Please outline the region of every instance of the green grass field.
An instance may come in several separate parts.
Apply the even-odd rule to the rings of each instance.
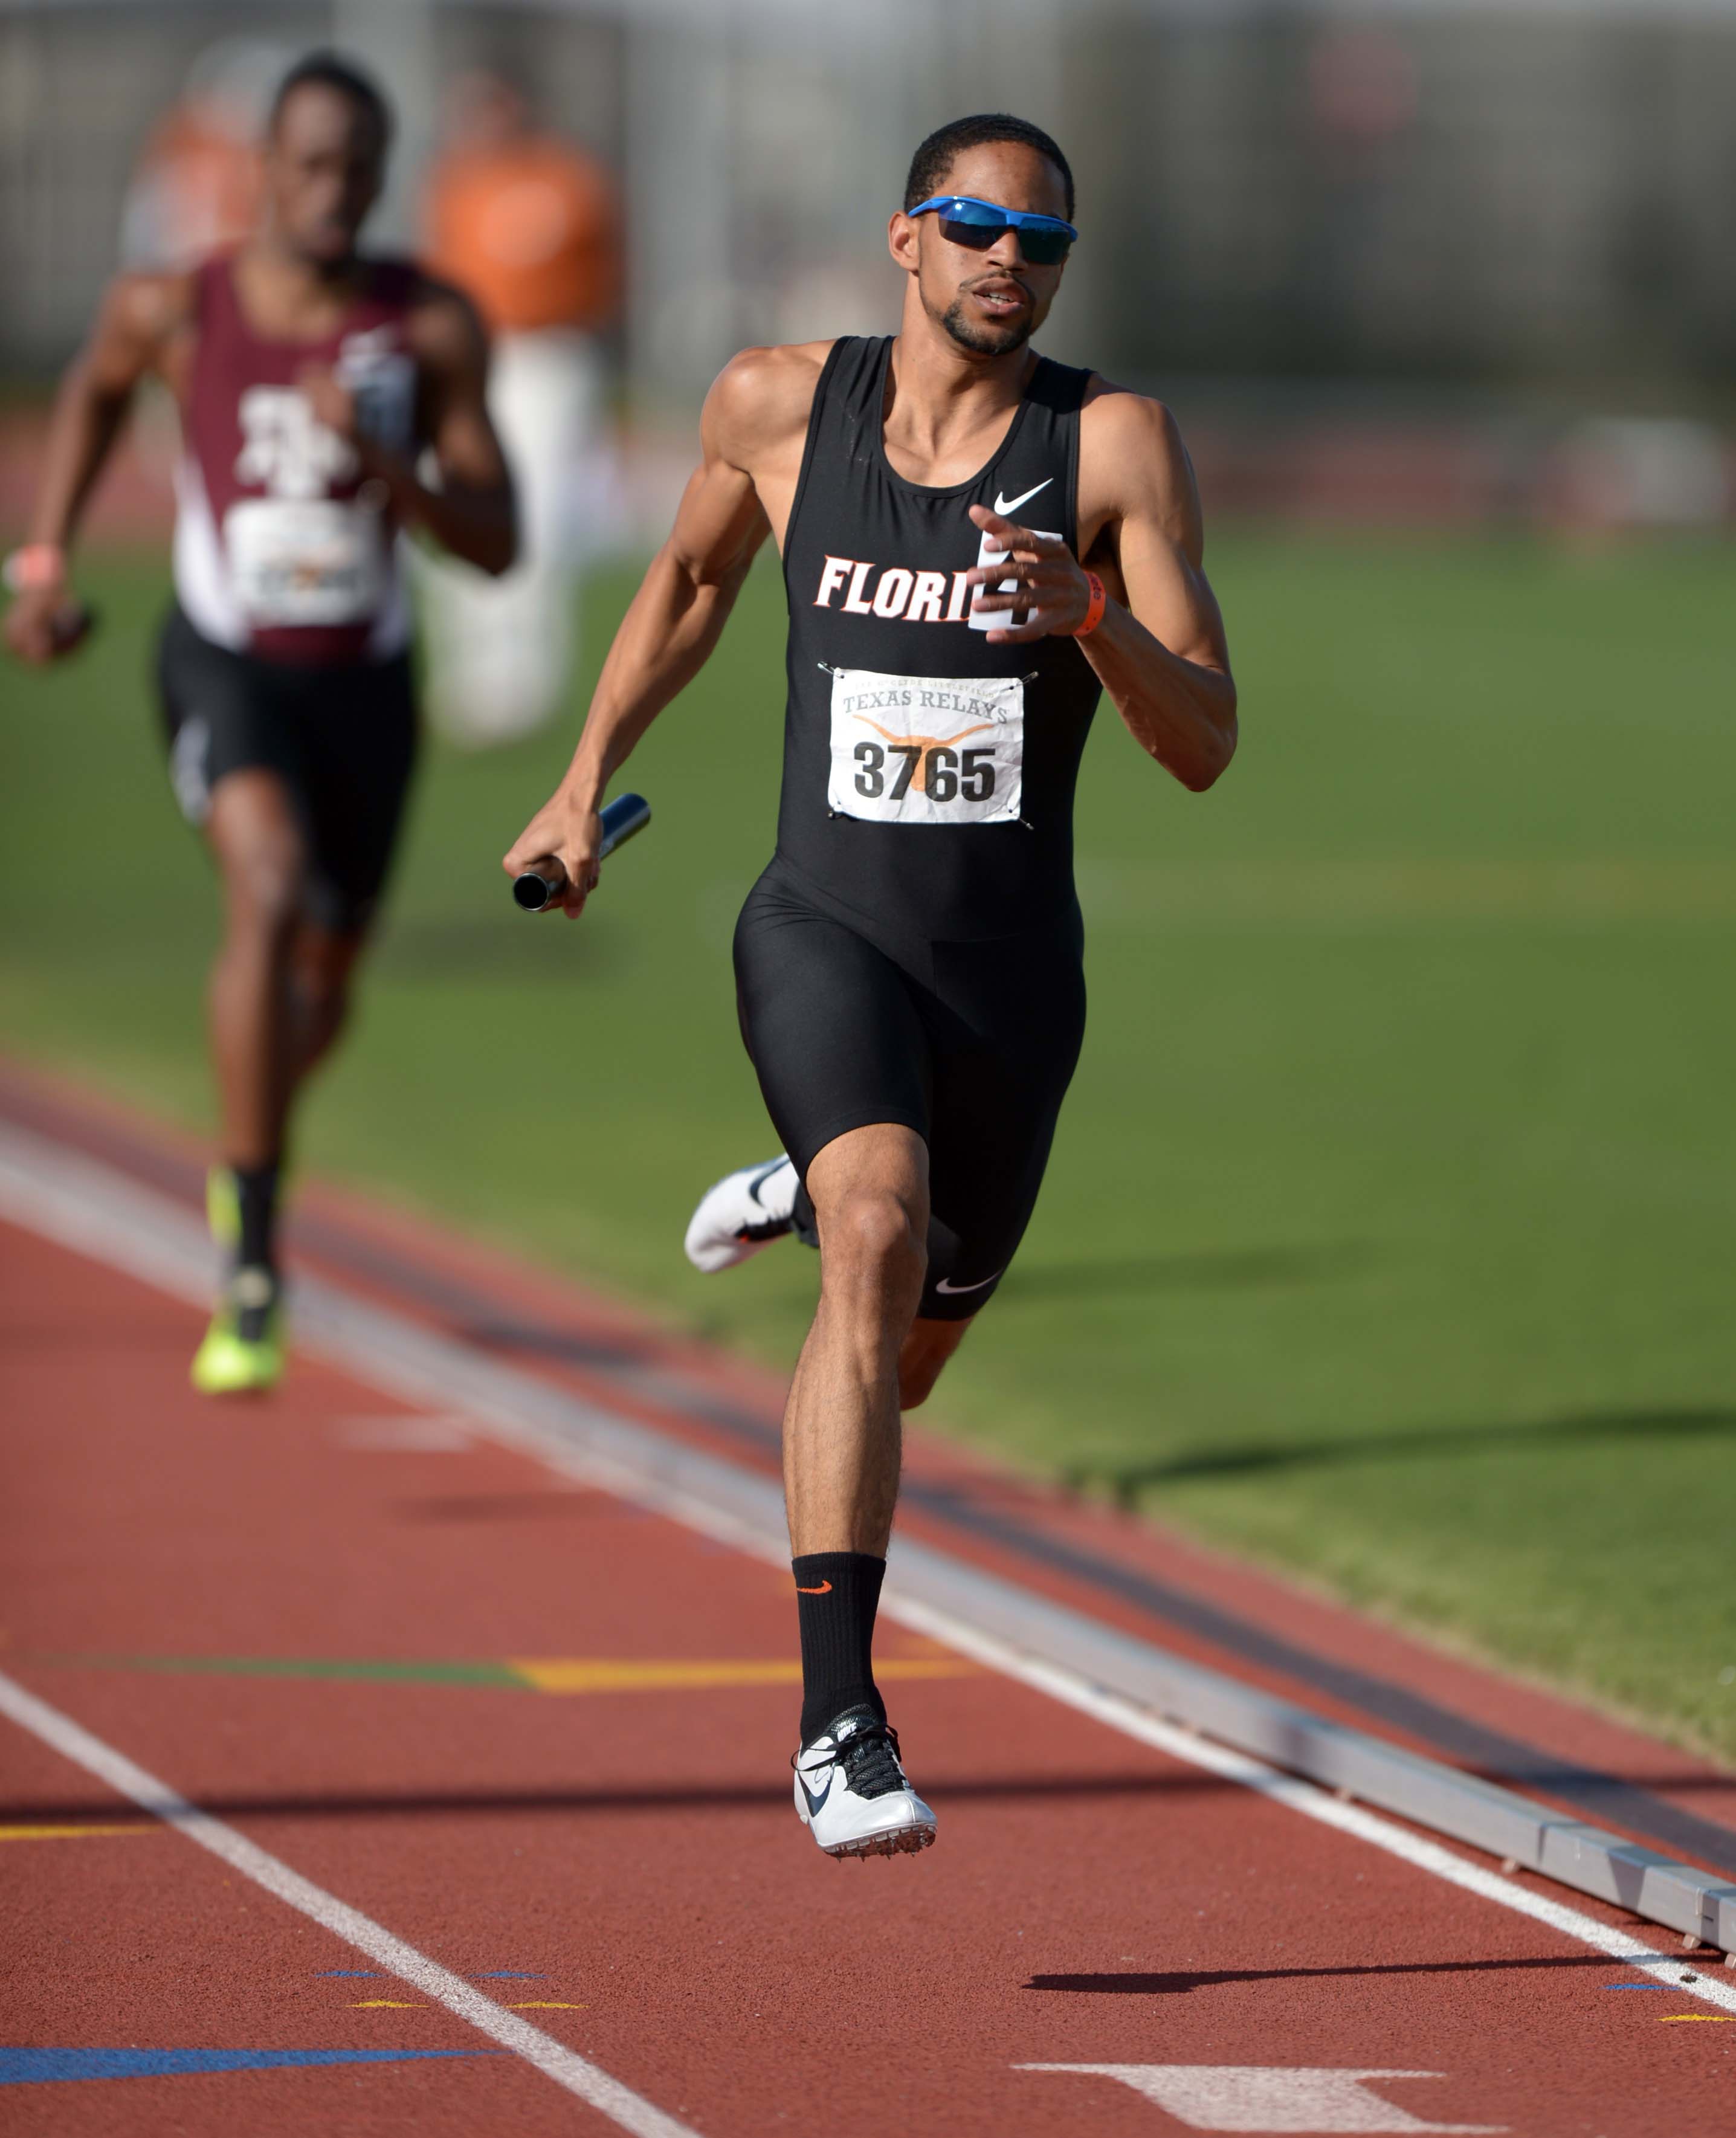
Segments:
[[[1044,1200],[1019,1263],[936,1399],[934,1421],[1314,1579],[1353,1600],[1736,1756],[1736,1321],[1732,1316],[1736,893],[1728,554],[1690,547],[1587,561],[1520,544],[1308,538],[1225,539],[1213,554],[1244,694],[1244,754],[1211,796],[1189,798],[1104,719],[1088,755],[1079,826],[1094,1010]],[[697,1190],[772,1145],[734,1026],[727,946],[735,911],[772,840],[782,695],[779,592],[758,573],[713,667],[646,743],[631,774],[657,808],[656,830],[616,863],[581,927],[514,914],[496,859],[564,762],[571,731],[479,759],[431,752],[387,933],[354,1039],[309,1110],[300,1150],[310,1166],[412,1200],[657,1306],[676,1325],[787,1360],[810,1312],[815,1263],[793,1246],[710,1281],[686,1268],[679,1240]],[[4,1042],[195,1124],[207,1119],[199,996],[215,910],[202,856],[169,803],[143,680],[160,574],[114,560],[87,576],[108,617],[100,642],[63,675],[7,678],[0,873]],[[622,575],[595,582],[587,606],[590,665],[631,587]]]

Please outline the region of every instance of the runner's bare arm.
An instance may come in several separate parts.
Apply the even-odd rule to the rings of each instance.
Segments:
[[[597,811],[607,785],[656,716],[697,675],[715,647],[755,555],[772,528],[759,491],[766,466],[781,464],[793,437],[797,460],[818,368],[794,349],[754,349],[734,358],[713,385],[701,416],[702,461],[685,488],[671,536],[654,559],[618,629],[602,670],[572,764],[551,800],[537,813],[502,863],[510,876],[552,854],[563,862],[570,887],[563,909],[576,918],[597,879]]]
[[[1100,622],[1079,642],[1136,742],[1191,790],[1204,791],[1227,767],[1237,744],[1236,698],[1218,605],[1202,569],[1202,522],[1193,471],[1173,417],[1160,404],[1130,393],[1110,392],[1088,403],[1089,427],[1081,422],[1080,522],[1100,530],[1086,557],[1109,593]],[[1034,611],[1023,627],[988,635],[992,644],[1075,632],[1085,617],[1090,598],[1087,572],[1064,547],[974,507],[971,517],[1010,546],[1021,585],[1016,593],[978,596],[982,609]],[[1012,575],[1005,565],[978,569],[970,578],[983,585]]]
[[[66,554],[74,540],[85,505],[124,422],[134,392],[144,375],[158,367],[168,342],[190,315],[191,281],[182,276],[131,274],[117,278],[106,292],[89,339],[63,377],[50,418],[44,466],[26,546]],[[60,574],[20,590],[6,616],[5,637],[13,653],[32,663],[46,662],[76,642],[65,626],[69,597],[62,565]]]
[[[430,284],[407,320],[407,337],[418,368],[420,431],[432,448],[441,471],[439,488],[423,484],[412,461],[358,430],[356,399],[327,369],[310,368],[298,382],[320,421],[351,442],[366,475],[387,484],[397,516],[407,525],[421,527],[448,552],[495,576],[508,570],[517,552],[516,520],[511,482],[485,402],[489,352],[485,332],[469,300],[442,285]]]

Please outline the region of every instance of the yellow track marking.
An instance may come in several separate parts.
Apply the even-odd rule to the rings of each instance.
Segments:
[[[1713,2014],[1689,2013],[1670,2015],[1660,2015],[1657,2023],[1736,2023],[1736,2016]]]
[[[39,1657],[52,1663],[320,1682],[344,1682],[524,1690],[566,1695],[666,1689],[702,1689],[800,1683],[802,1666],[795,1657],[731,1658],[566,1657],[472,1660],[289,1657],[133,1657],[76,1655]],[[877,1675],[890,1680],[917,1680],[980,1674],[980,1666],[933,1643],[878,1662]]]
[[[398,2000],[382,1998],[360,2000],[354,2004],[351,2009],[426,2009],[417,2002],[412,2000]],[[514,2010],[575,2010],[588,2009],[585,2005],[558,2000],[530,2000],[512,2004],[508,2009]]]
[[[769,1659],[509,1659],[507,1667],[535,1689],[550,1694],[577,1694],[652,1689],[683,1689],[739,1686],[800,1683],[802,1673],[799,1660],[792,1657]],[[978,1667],[958,1657],[895,1658],[875,1663],[876,1678],[935,1678],[978,1674]]]
[[[0,1843],[54,1838],[73,1838],[101,1835],[141,1834],[162,1830],[143,1823],[118,1824],[0,1825]]]

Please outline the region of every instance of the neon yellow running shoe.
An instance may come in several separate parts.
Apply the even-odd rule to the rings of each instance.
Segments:
[[[214,1164],[207,1169],[206,1188],[206,1208],[209,1233],[215,1245],[232,1256],[239,1251],[241,1237],[241,1213],[239,1195],[232,1170],[228,1165]]]
[[[190,1377],[195,1389],[209,1395],[265,1393],[275,1387],[285,1367],[280,1287],[273,1273],[263,1268],[238,1269],[213,1317],[192,1365]]]

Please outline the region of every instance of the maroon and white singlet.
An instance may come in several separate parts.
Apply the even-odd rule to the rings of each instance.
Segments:
[[[173,571],[179,605],[197,631],[212,643],[273,661],[319,666],[385,660],[403,651],[412,625],[397,554],[398,531],[379,484],[363,483],[354,448],[318,420],[295,382],[310,366],[329,366],[358,396],[359,417],[370,435],[408,455],[414,448],[416,370],[406,344],[405,320],[421,278],[410,263],[386,260],[368,262],[366,286],[334,334],[312,342],[272,340],[259,334],[243,315],[228,256],[208,261],[197,274],[195,360],[182,417],[183,448],[178,470]]]

